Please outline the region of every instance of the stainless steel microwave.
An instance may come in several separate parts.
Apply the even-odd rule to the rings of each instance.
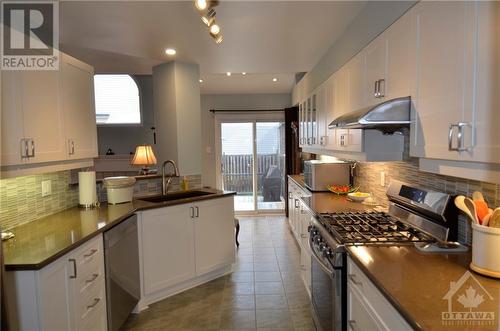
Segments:
[[[307,187],[312,191],[328,191],[327,185],[349,185],[351,181],[351,163],[343,161],[332,161],[310,160],[304,163],[304,180]]]

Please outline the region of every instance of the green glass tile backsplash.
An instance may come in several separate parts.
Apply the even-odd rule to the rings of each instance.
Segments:
[[[69,186],[70,174],[69,170],[57,172],[30,176],[26,176],[8,179],[0,179],[0,226],[3,230],[12,228],[19,225],[30,222],[35,220],[78,205],[78,186]],[[42,198],[41,188],[43,180],[51,180],[52,194]]]

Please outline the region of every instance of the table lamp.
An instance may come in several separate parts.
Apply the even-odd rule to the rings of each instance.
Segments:
[[[150,171],[148,167],[149,165],[153,165],[157,163],[157,160],[154,154],[152,147],[149,145],[138,145],[136,149],[134,156],[131,162],[132,165],[141,166],[140,175],[147,175]]]

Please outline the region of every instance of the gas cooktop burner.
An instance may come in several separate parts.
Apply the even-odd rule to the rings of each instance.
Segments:
[[[417,229],[401,221],[394,217],[382,212],[344,212],[340,213],[328,213],[320,214],[319,220],[327,230],[338,240],[342,243],[348,245],[387,244],[399,244],[423,242],[431,242],[435,241],[432,237]]]

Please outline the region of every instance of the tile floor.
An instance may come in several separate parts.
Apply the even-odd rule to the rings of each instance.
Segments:
[[[257,330],[314,330],[310,309],[310,302],[300,276],[300,251],[288,228],[286,217],[240,217],[240,246],[237,252],[237,265],[234,273],[166,299],[153,305],[147,310],[138,315],[131,315],[122,330]]]

